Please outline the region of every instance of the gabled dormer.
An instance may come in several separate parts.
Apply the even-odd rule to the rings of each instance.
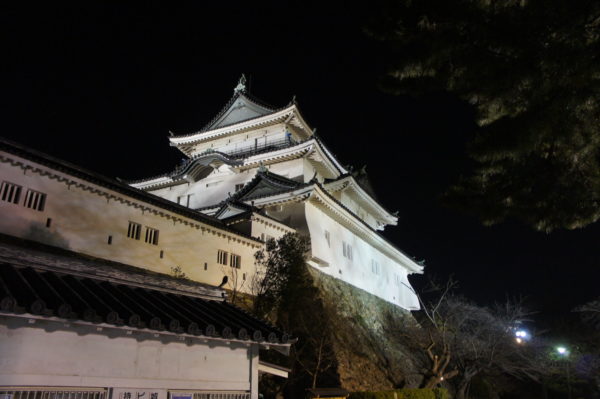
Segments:
[[[204,132],[213,130],[242,122],[273,113],[276,109],[260,103],[249,95],[246,88],[246,80],[243,74],[238,84],[234,89],[234,95],[217,116],[204,127],[200,132]]]

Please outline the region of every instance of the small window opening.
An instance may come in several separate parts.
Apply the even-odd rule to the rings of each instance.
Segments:
[[[24,205],[25,207],[39,211],[43,211],[44,209],[46,198],[46,194],[33,190],[29,189],[26,194]]]
[[[18,204],[20,198],[21,192],[22,187],[13,183],[8,182],[4,181],[0,187],[0,200],[8,202]]]
[[[228,254],[227,252],[222,250],[218,250],[218,257],[217,261],[219,264],[226,265],[228,264]]]
[[[230,259],[230,266],[234,268],[239,269],[241,268],[241,256],[235,254],[231,254]]]
[[[129,221],[127,237],[132,239],[139,240],[140,238],[141,228],[141,224]]]

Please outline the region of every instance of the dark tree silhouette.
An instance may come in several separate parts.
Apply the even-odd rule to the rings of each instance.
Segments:
[[[325,305],[321,298],[306,264],[305,255],[309,249],[308,238],[296,234],[288,233],[277,240],[272,239],[267,242],[266,249],[257,252],[255,256],[258,270],[257,277],[251,284],[254,297],[254,313],[259,316],[268,318],[278,326],[299,340],[293,345],[291,355],[292,371],[283,388],[288,397],[304,397],[306,388],[314,388],[319,384],[331,385],[337,382],[336,360],[332,340],[332,310]]]
[[[448,90],[476,108],[479,131],[467,149],[477,165],[469,176],[464,176],[447,192],[447,200],[455,206],[476,212],[485,224],[494,224],[509,218],[520,219],[538,230],[548,232],[558,228],[575,229],[597,221],[600,217],[600,72],[600,2],[593,0],[566,1],[562,0],[399,0],[380,2],[378,12],[367,26],[368,33],[387,43],[390,55],[387,74],[381,84],[388,92],[419,94],[434,90]]]

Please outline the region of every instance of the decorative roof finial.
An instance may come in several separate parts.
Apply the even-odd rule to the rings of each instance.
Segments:
[[[243,93],[247,92],[246,91],[246,78],[244,74],[242,74],[239,80],[237,85],[234,89],[234,94]]]
[[[268,170],[265,166],[261,160],[258,170],[259,173],[266,173]]]

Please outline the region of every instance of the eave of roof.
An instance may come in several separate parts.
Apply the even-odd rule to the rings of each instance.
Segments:
[[[383,217],[387,219],[386,221],[394,225],[397,223],[397,217],[386,209],[375,199],[368,193],[361,186],[352,175],[348,174],[339,177],[339,178],[323,184],[323,186],[334,190],[338,189],[345,190],[350,187],[356,191],[360,197],[362,197],[364,202],[368,204],[373,210],[377,212]],[[350,183],[344,186],[345,181]],[[340,186],[339,188],[335,186]]]
[[[287,118],[291,115],[301,120],[300,125],[305,125],[303,130],[306,130],[306,135],[309,136],[312,134],[309,127],[301,117],[295,103],[287,107],[270,114],[260,116],[226,126],[203,132],[197,132],[183,136],[169,137],[170,144],[175,146],[188,155],[188,151],[181,147],[188,145],[192,145],[204,141],[208,141],[218,137],[233,134],[263,126],[285,122]]]
[[[150,187],[157,188],[187,182],[186,177],[199,166],[209,167],[211,162],[218,161],[231,166],[237,166],[243,162],[239,160],[231,157],[228,154],[216,151],[213,151],[200,154],[185,160],[172,171],[148,178],[129,180],[119,179],[123,182],[133,186],[133,187],[146,189]]]
[[[415,273],[423,273],[423,267],[419,265],[408,255],[367,223],[352,211],[330,194],[327,191],[320,183],[306,183],[304,185],[268,195],[258,196],[242,200],[247,201],[254,201],[261,200],[253,206],[264,206],[267,204],[278,204],[304,200],[310,197],[318,189],[319,194],[321,194],[349,215],[351,219],[360,225],[366,228],[384,242],[401,255],[407,263],[413,263],[408,268]]]

